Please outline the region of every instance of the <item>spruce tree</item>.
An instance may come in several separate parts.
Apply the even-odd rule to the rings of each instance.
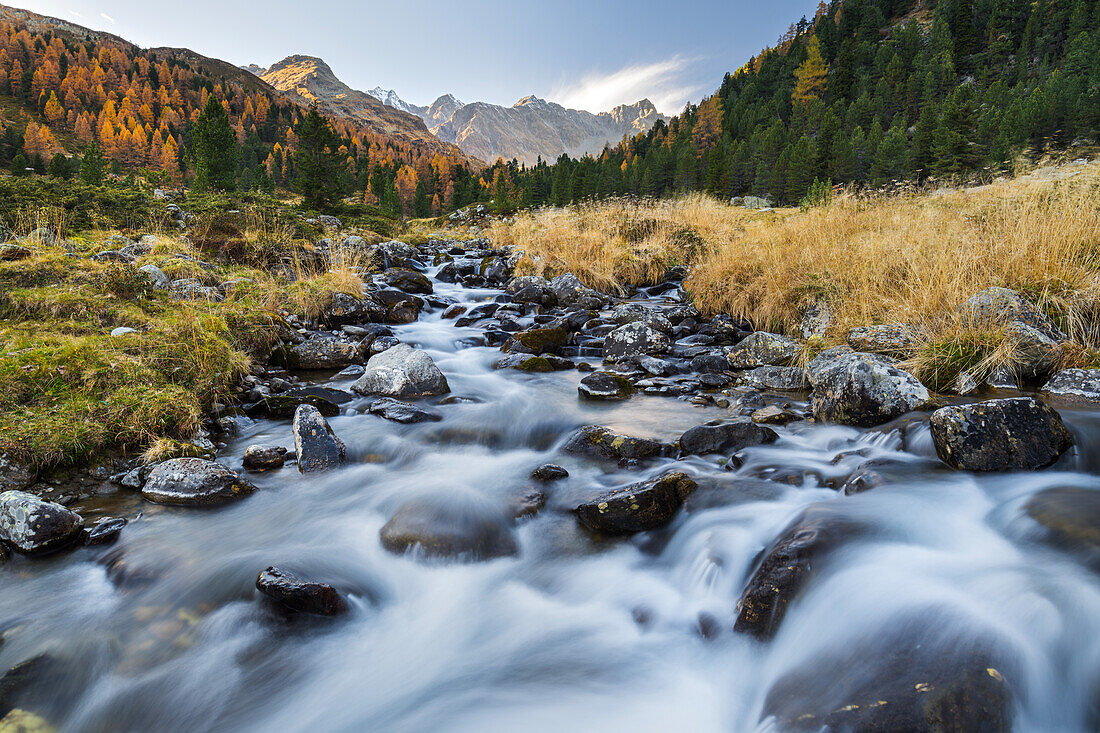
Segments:
[[[232,191],[235,187],[237,148],[237,140],[226,111],[222,104],[214,95],[210,95],[193,128],[193,151],[196,174],[195,186],[201,190],[209,189],[221,191]]]
[[[79,170],[79,176],[82,182],[88,185],[101,185],[105,177],[107,165],[103,151],[94,140],[84,151]]]
[[[305,206],[315,210],[324,210],[338,200],[342,192],[340,177],[343,167],[342,155],[339,151],[340,141],[328,121],[314,105],[299,121],[295,127],[295,133],[298,138],[298,147],[293,155],[296,172],[294,187],[304,198]]]

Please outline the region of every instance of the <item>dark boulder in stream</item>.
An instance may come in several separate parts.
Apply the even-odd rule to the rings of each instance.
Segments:
[[[519,547],[509,526],[510,518],[494,508],[465,502],[461,499],[452,497],[424,497],[407,501],[380,530],[380,537],[383,547],[392,552],[400,554],[415,548],[429,558],[451,558],[465,560],[486,560],[519,554]]]
[[[77,514],[56,503],[46,501],[26,492],[12,490],[0,493],[0,538],[18,552],[29,555],[41,555],[61,549],[73,543],[79,537],[85,521]]]
[[[658,528],[670,522],[687,497],[694,491],[697,485],[695,481],[682,472],[672,472],[654,480],[640,482],[603,493],[579,505],[574,511],[582,525],[593,531],[604,534],[629,534]]]
[[[1061,416],[1051,407],[1031,397],[1021,397],[995,400],[965,405],[954,405],[938,409],[931,417],[930,424],[936,451],[942,461],[953,468],[976,471],[1032,470],[1050,466],[1075,443],[1073,437],[1063,423]]]
[[[678,443],[682,453],[699,455],[735,452],[747,447],[771,443],[777,440],[778,434],[771,428],[757,424],[748,419],[739,419],[734,421],[715,425],[700,425],[689,429],[679,439]]]
[[[332,428],[318,410],[310,405],[301,405],[296,411],[292,427],[294,435],[298,469],[303,473],[322,471],[338,467],[344,462],[346,455],[345,445],[336,435]]]
[[[166,461],[156,466],[150,473],[142,489],[142,493],[145,498],[156,503],[190,506],[210,506],[242,498],[255,490],[255,486],[243,479],[234,471],[218,463],[200,458],[179,458]]]
[[[660,455],[665,449],[665,445],[653,440],[616,434],[601,426],[590,425],[581,428],[571,435],[562,448],[563,452],[573,454],[624,461],[645,459]]]
[[[305,580],[290,572],[272,565],[260,573],[256,582],[256,587],[262,594],[292,610],[323,616],[334,616],[344,613],[348,610],[347,602],[335,588],[327,584]]]
[[[429,421],[441,421],[443,417],[439,414],[396,399],[387,397],[374,401],[368,409],[369,413],[376,415],[390,421],[407,424]]]
[[[594,372],[581,379],[578,388],[579,395],[583,398],[590,400],[603,401],[616,401],[628,398],[635,390],[634,386],[625,377],[607,372]]]

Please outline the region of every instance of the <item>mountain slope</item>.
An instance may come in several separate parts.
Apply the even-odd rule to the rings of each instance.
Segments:
[[[605,145],[618,143],[624,135],[630,136],[647,130],[659,119],[663,119],[649,100],[642,100],[632,105],[622,105],[609,112],[594,114],[581,110],[567,109],[560,105],[531,95],[508,107],[479,102],[457,108],[446,121],[431,128],[433,133],[442,140],[452,142],[468,153],[484,160],[491,161],[501,158],[532,164],[539,158],[550,161],[565,153],[573,157],[599,153]]]

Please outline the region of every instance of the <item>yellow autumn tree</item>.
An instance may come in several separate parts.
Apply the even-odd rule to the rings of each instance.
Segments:
[[[65,119],[65,111],[58,99],[56,93],[51,91],[50,95],[44,110],[44,115],[51,124],[55,124],[60,120]]]
[[[792,102],[796,104],[805,104],[812,100],[822,98],[826,90],[828,68],[822,56],[820,42],[816,36],[811,36],[807,44],[807,56],[805,61],[795,69],[796,85],[792,95]]]
[[[697,120],[692,134],[692,138],[696,146],[697,153],[700,157],[703,152],[713,147],[721,137],[723,116],[723,108],[721,98],[716,94],[701,103],[698,108]]]

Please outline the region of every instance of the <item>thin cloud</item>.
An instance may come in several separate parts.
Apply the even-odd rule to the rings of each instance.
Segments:
[[[688,84],[683,77],[691,61],[678,55],[649,64],[633,65],[609,73],[591,72],[582,76],[578,82],[559,85],[549,97],[566,107],[582,109],[592,112],[606,111],[620,104],[630,104],[646,97],[663,113],[677,113],[693,95],[701,90],[700,86]]]
[[[116,25],[116,20],[105,12],[101,12],[100,17],[104,19],[113,25]]]
[[[81,13],[71,9],[68,11],[70,15],[77,18],[81,18],[82,17]]]

